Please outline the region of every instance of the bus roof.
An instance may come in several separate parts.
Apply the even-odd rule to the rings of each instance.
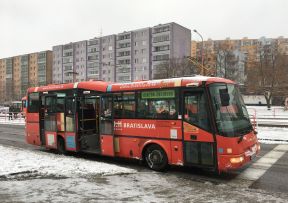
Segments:
[[[119,91],[143,89],[165,88],[167,87],[194,86],[198,86],[202,85],[203,80],[204,81],[208,84],[219,82],[226,83],[230,83],[234,84],[234,82],[230,80],[222,78],[214,77],[199,76],[195,76],[193,77],[186,77],[176,78],[166,79],[152,80],[135,82],[125,83],[114,83],[109,85],[107,91]]]
[[[54,91],[59,90],[57,91],[73,89],[79,88],[87,90],[93,90],[102,92],[106,92],[107,88],[107,87],[110,83],[105,82],[101,81],[86,81],[82,82],[71,83],[61,84],[53,84],[45,86],[37,87],[32,87],[28,89],[28,93],[35,92],[41,92]]]
[[[178,87],[182,86],[186,87],[193,86],[200,86],[204,81],[208,84],[219,82],[226,83],[230,83],[234,84],[234,82],[230,80],[222,78],[215,77],[197,76],[192,77],[186,77],[166,79],[152,80],[134,82],[124,83],[112,83],[101,81],[88,81],[72,83],[62,84],[53,84],[45,86],[37,87],[32,87],[28,89],[28,93],[35,92],[46,92],[50,91],[74,89],[78,88],[86,90],[93,90],[103,92],[121,91],[125,91],[143,89],[165,88],[168,87]]]

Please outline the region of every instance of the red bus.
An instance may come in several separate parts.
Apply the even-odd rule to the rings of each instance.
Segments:
[[[250,162],[259,153],[260,147],[256,134],[252,127],[245,105],[236,84],[232,81],[222,78],[195,76],[169,79],[133,82],[129,83],[108,83],[100,81],[92,81],[28,88],[28,105],[26,123],[26,141],[31,144],[57,149],[61,154],[68,151],[92,153],[115,157],[121,157],[145,160],[149,168],[160,171],[164,170],[168,165],[193,166],[208,168],[221,172],[240,168]]]

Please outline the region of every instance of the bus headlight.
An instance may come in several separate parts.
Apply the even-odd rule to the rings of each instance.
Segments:
[[[242,156],[240,157],[238,157],[230,158],[230,162],[233,164],[238,163],[240,163],[244,161],[244,157]]]

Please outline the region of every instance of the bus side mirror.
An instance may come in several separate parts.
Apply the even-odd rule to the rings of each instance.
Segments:
[[[229,106],[230,100],[230,95],[228,94],[228,90],[227,88],[225,89],[221,89],[219,90],[221,102],[221,106]]]

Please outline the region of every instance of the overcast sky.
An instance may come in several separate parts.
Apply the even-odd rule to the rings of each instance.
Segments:
[[[180,24],[192,30],[197,29],[203,36],[204,40],[209,38],[216,39],[222,39],[229,37],[233,39],[237,39],[245,37],[254,38],[259,38],[263,36],[275,38],[279,36],[287,37],[288,29],[288,0],[140,0],[47,0],[0,0],[0,58],[1,58],[52,49],[52,46],[72,42],[84,40],[102,35],[116,34],[125,31],[147,27],[151,27],[160,23],[175,22]],[[200,40],[199,36],[192,33],[192,40]]]

